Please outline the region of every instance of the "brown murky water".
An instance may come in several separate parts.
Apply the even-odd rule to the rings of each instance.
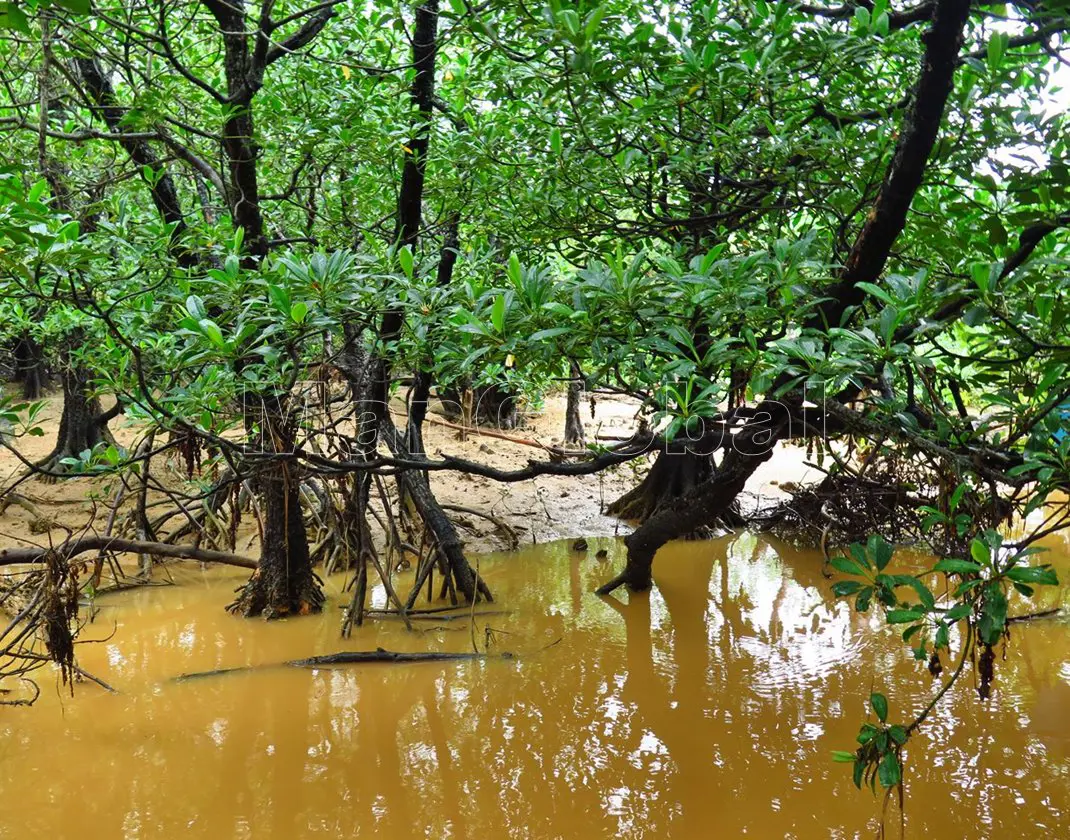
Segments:
[[[11,838],[474,838],[843,838],[872,836],[880,801],[852,787],[847,767],[830,762],[831,749],[850,749],[871,688],[893,695],[892,718],[909,716],[896,702],[922,703],[934,686],[894,637],[831,598],[816,556],[744,534],[712,542],[672,545],[658,557],[655,593],[608,604],[589,593],[609,572],[592,554],[570,554],[562,544],[482,560],[482,570],[509,613],[478,620],[478,640],[522,655],[514,661],[352,667],[315,671],[276,669],[175,684],[168,679],[183,672],[266,662],[350,648],[470,650],[471,635],[465,622],[425,623],[411,635],[396,621],[378,620],[345,643],[339,641],[340,581],[331,581],[331,610],[324,616],[271,624],[233,619],[220,609],[243,574],[230,570],[177,570],[178,585],[106,597],[92,633],[110,640],[81,647],[81,664],[122,691],[112,696],[87,683],[72,700],[46,676],[42,699],[32,709],[0,709],[0,838]],[[996,688],[987,704],[965,689],[946,701],[908,753],[906,835],[913,838],[1070,837],[1070,627],[1055,620],[1017,626],[1007,663],[998,663]]]

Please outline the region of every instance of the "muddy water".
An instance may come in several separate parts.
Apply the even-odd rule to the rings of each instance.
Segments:
[[[606,604],[589,593],[609,572],[593,555],[571,555],[562,544],[482,560],[482,569],[508,613],[477,621],[477,642],[521,654],[517,661],[352,667],[314,671],[275,669],[175,684],[169,678],[184,672],[274,661],[343,649],[466,650],[473,641],[467,622],[424,622],[410,635],[396,621],[378,620],[343,644],[336,635],[343,596],[334,580],[327,615],[273,624],[232,619],[220,609],[242,576],[231,570],[175,570],[178,585],[107,597],[89,635],[106,640],[81,647],[81,665],[121,690],[116,696],[84,684],[72,700],[47,676],[42,697],[33,709],[0,709],[0,838],[266,838],[347,837],[553,838],[670,837],[846,838],[871,836],[880,802],[852,787],[846,767],[830,762],[830,750],[849,748],[871,688],[894,695],[892,718],[907,718],[901,700],[920,705],[933,687],[892,638],[830,598],[816,556],[747,535],[671,546],[658,557],[655,593]],[[1048,620],[1019,626],[990,701],[982,704],[971,690],[954,693],[908,752],[906,835],[913,838],[1064,837],[1070,832],[1070,626]]]

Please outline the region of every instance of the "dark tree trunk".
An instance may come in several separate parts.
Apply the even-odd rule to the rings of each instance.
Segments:
[[[35,400],[42,397],[47,385],[48,377],[43,348],[31,335],[24,335],[16,341],[14,348],[15,372],[15,381],[21,384],[21,392],[24,399]]]
[[[405,470],[399,477],[405,494],[412,502],[432,537],[438,553],[450,572],[457,590],[471,603],[481,596],[489,601],[493,600],[490,590],[481,578],[477,579],[474,571],[464,554],[463,544],[455,527],[433,495],[426,474],[418,470]],[[389,417],[385,416],[381,421],[380,431],[394,457],[410,458],[419,456],[409,451],[405,441],[396,429]],[[409,598],[409,609],[415,603],[422,581],[418,576],[417,584]]]
[[[921,185],[951,91],[970,6],[968,0],[936,0],[930,29],[923,38],[925,48],[917,84],[880,191],[851,249],[837,283],[825,292],[826,297],[803,327],[818,331],[838,326],[867,297],[863,284],[878,282],[897,237],[904,228],[912,200]],[[773,400],[759,404],[755,417],[737,435],[715,475],[682,500],[680,505],[651,517],[625,540],[629,555],[623,573],[597,590],[606,595],[622,584],[638,590],[650,588],[653,557],[661,546],[724,514],[760,464],[770,457],[775,443],[792,433],[786,406]],[[801,397],[789,395],[783,399],[801,403]],[[771,390],[776,393],[783,382],[777,382]]]
[[[585,441],[585,436],[580,405],[583,394],[583,381],[582,372],[575,361],[570,361],[570,377],[567,395],[564,434],[564,444],[569,445],[583,445]]]
[[[697,487],[711,478],[714,472],[712,457],[688,452],[672,452],[663,450],[659,452],[650,470],[640,483],[608,506],[606,513],[628,521],[644,522],[656,514],[679,505],[683,499]],[[703,523],[711,526],[716,523]]]
[[[415,407],[405,434],[399,432],[384,407],[377,402],[362,400],[359,395],[367,393],[371,376],[372,362],[352,330],[348,333],[346,350],[337,357],[336,365],[350,383],[356,402],[356,412],[370,422],[365,428],[363,445],[371,446],[361,450],[360,457],[367,459],[374,455],[376,440],[383,440],[395,457],[418,458],[422,456],[423,448],[420,427],[426,405],[419,404],[420,395],[425,393],[418,378],[414,394]],[[477,582],[474,571],[464,555],[463,544],[455,528],[433,495],[426,473],[415,469],[407,469],[398,474],[399,493],[402,499],[409,501],[430,535],[440,559],[450,571],[456,587],[470,602],[479,594],[487,600],[492,600],[490,590],[481,579]],[[366,527],[366,499],[363,511],[355,508],[346,512],[354,528]],[[356,472],[357,481],[370,481],[370,473]],[[415,588],[411,601],[415,601]]]
[[[417,122],[409,143],[404,164],[399,195],[396,238],[399,244],[415,247],[420,233],[426,161],[430,138],[430,124],[434,103],[435,65],[437,46],[438,0],[425,0],[416,10],[412,44],[413,67],[416,71],[410,92],[411,101],[417,110]]]
[[[395,239],[399,247],[407,246],[416,251],[422,222],[422,206],[427,153],[430,141],[430,125],[434,104],[435,64],[437,49],[438,0],[426,0],[417,8],[412,41],[412,62],[415,73],[410,90],[410,101],[417,111],[414,129],[407,146],[398,198]],[[389,397],[391,367],[385,351],[385,345],[398,339],[404,320],[404,311],[394,307],[384,314],[379,331],[379,337],[382,344],[377,359],[373,398],[385,406]]]
[[[247,584],[240,589],[238,599],[228,607],[229,611],[248,617],[263,616],[266,620],[315,613],[322,611],[324,599],[318,580],[312,570],[309,557],[309,548],[300,503],[299,482],[289,466],[271,467],[259,479],[263,508],[264,534],[259,566]]]
[[[668,541],[693,533],[698,528],[718,521],[729,512],[733,503],[757,467],[771,456],[772,446],[765,450],[759,449],[746,455],[731,449],[713,477],[678,499],[675,505],[664,507],[626,538],[627,560],[624,572],[597,590],[599,594],[607,594],[624,583],[633,591],[643,591],[650,588],[652,581],[652,563],[657,550]]]
[[[230,611],[248,617],[263,616],[266,620],[321,612],[325,600],[318,580],[311,567],[309,547],[301,506],[300,477],[296,462],[272,462],[255,479],[260,491],[264,528],[259,566],[246,585],[240,589],[237,600],[226,608]],[[261,440],[265,454],[283,451],[294,444],[294,430],[291,418],[286,417],[276,398],[269,398],[271,405],[264,413]]]
[[[133,162],[141,167],[142,177],[146,177],[146,167],[154,173],[151,179],[147,181],[154,206],[162,219],[173,227],[168,248],[181,266],[190,267],[196,264],[196,256],[181,246],[180,239],[186,229],[186,225],[176,187],[170,174],[165,171],[161,172],[162,166],[146,140],[123,138],[119,142]],[[112,131],[122,135],[124,131],[123,120],[127,110],[118,103],[108,74],[94,58],[78,58],[76,63],[86,89],[96,106],[97,112]]]
[[[448,418],[469,420],[475,424],[501,430],[515,429],[522,424],[524,417],[517,395],[497,385],[488,385],[471,388],[471,417],[465,417],[466,397],[464,391],[456,386],[441,389],[442,408]]]
[[[365,461],[375,458],[377,447],[379,409],[372,400],[372,358],[364,345],[363,332],[347,327],[345,346],[339,358],[339,367],[349,381],[356,417],[356,451],[351,455]],[[368,515],[372,475],[364,470],[353,473],[353,483],[344,512],[345,542],[353,547],[358,567],[365,568],[367,561],[376,555]]]
[[[202,0],[216,19],[224,44],[224,69],[227,85],[228,100],[223,128],[223,146],[228,168],[228,200],[234,222],[244,233],[243,245],[251,263],[256,263],[268,253],[268,244],[265,234],[259,193],[254,123],[252,104],[254,96],[261,84],[267,57],[266,35],[258,35],[256,55],[250,52],[244,0]]]
[[[424,0],[416,10],[412,42],[412,65],[415,71],[410,90],[410,100],[416,111],[416,119],[406,152],[398,197],[395,240],[398,246],[416,249],[420,239],[425,171],[434,101],[435,65],[437,46],[438,0]],[[404,436],[398,432],[389,416],[388,405],[391,368],[388,344],[397,340],[404,322],[404,310],[395,307],[384,314],[378,331],[379,345],[375,354],[367,363],[343,355],[337,365],[353,386],[359,412],[373,412],[363,427],[369,439],[367,455],[374,455],[376,440],[384,440],[395,455],[418,458],[423,450],[421,427],[431,380],[422,372],[417,375],[414,414]],[[459,591],[473,603],[480,594],[489,601],[492,595],[483,581],[477,579],[463,552],[463,546],[454,527],[432,494],[426,474],[418,470],[404,470],[398,478],[402,498],[411,502],[431,536]],[[457,256],[457,217],[454,213],[445,238],[439,269],[439,282],[449,282]]]
[[[82,367],[76,367],[64,372],[62,376],[63,390],[63,406],[56,445],[51,454],[37,464],[39,468],[49,473],[66,473],[70,468],[61,462],[67,458],[77,458],[84,451],[94,449],[98,444],[115,442],[107,428],[107,420],[117,412],[103,412],[98,399],[90,394],[89,375]]]

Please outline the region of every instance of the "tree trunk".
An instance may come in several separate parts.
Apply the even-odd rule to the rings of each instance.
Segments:
[[[471,389],[471,413],[469,418],[465,416],[466,397],[463,389],[455,385],[441,389],[442,408],[447,417],[454,420],[470,421],[483,426],[501,431],[517,428],[524,418],[517,395],[497,385],[480,386]]]
[[[291,463],[270,466],[259,478],[264,522],[263,540],[258,567],[246,585],[240,589],[237,600],[226,608],[231,612],[248,617],[262,616],[267,620],[321,612],[325,600],[318,580],[311,568],[309,549],[301,507],[299,487],[300,481]]]
[[[61,461],[68,458],[78,458],[82,452],[94,449],[98,444],[115,442],[106,426],[110,413],[102,412],[98,398],[89,395],[89,376],[84,368],[75,367],[62,374],[63,390],[63,408],[55,447],[50,455],[35,465],[46,472],[54,474],[67,472],[70,467]]]
[[[23,398],[29,400],[36,400],[43,396],[47,383],[47,371],[43,349],[33,337],[27,334],[17,340],[14,347],[15,373],[15,381],[21,383],[21,390]]]
[[[925,48],[917,83],[880,190],[851,249],[837,283],[833,284],[803,328],[817,332],[839,326],[866,298],[865,284],[878,282],[896,240],[905,226],[912,200],[921,185],[951,91],[970,6],[968,0],[936,0],[930,29],[924,37]],[[653,556],[662,545],[725,513],[759,465],[771,456],[774,444],[792,432],[788,407],[776,401],[764,401],[744,428],[734,438],[722,464],[713,477],[685,497],[677,508],[664,510],[649,519],[624,541],[629,551],[625,571],[597,591],[605,595],[623,584],[637,590],[650,588]],[[782,399],[801,404],[801,397],[789,395]],[[770,391],[776,393],[784,383],[781,379]]]
[[[564,434],[564,444],[582,446],[585,442],[585,435],[581,413],[581,402],[583,394],[583,381],[582,372],[578,364],[574,361],[570,361],[570,377],[567,395]]]
[[[489,601],[493,600],[490,590],[481,578],[477,580],[475,573],[464,554],[463,544],[454,526],[432,493],[426,474],[422,471],[409,469],[399,475],[405,495],[411,500],[425,526],[432,536],[437,551],[450,571],[457,589],[470,602],[474,602],[481,596]],[[394,456],[406,458],[421,457],[409,451],[404,440],[387,415],[381,419],[380,432]],[[408,608],[414,604],[422,581],[418,577],[417,584],[409,598]]]
[[[271,619],[321,612],[324,601],[318,579],[312,571],[308,541],[302,512],[300,488],[301,478],[296,461],[273,460],[268,463],[255,479],[262,505],[263,527],[261,554],[257,570],[227,610],[249,617],[260,616]],[[259,446],[265,458],[292,451],[295,445],[295,421],[279,395],[269,395],[263,399],[260,416]],[[247,408],[247,419],[253,420],[253,409]]]
[[[714,473],[712,457],[687,451],[677,452],[662,450],[658,454],[651,469],[639,484],[609,505],[606,512],[622,519],[642,523],[663,510],[675,507],[695,488],[710,479]]]
[[[355,415],[356,449],[350,456],[365,461],[374,459],[377,452],[379,407],[373,400],[374,361],[364,344],[363,332],[350,325],[344,325],[345,344],[335,364],[346,378],[350,386]],[[347,497],[343,517],[343,543],[352,547],[358,566],[366,563],[369,558],[376,556],[368,515],[372,475],[365,470],[353,473],[353,484]]]
[[[772,455],[771,445],[768,450],[744,453],[731,449],[713,478],[697,486],[671,506],[664,507],[626,538],[627,559],[625,568],[621,574],[597,590],[600,595],[608,594],[624,583],[633,591],[645,591],[652,585],[652,563],[657,550],[668,541],[692,533],[699,527],[715,522],[726,513],[757,467]]]
[[[260,202],[257,167],[258,150],[255,141],[255,130],[252,104],[254,96],[261,84],[266,58],[261,55],[263,38],[258,35],[256,56],[250,53],[244,0],[203,0],[206,6],[216,19],[224,44],[224,72],[229,100],[222,132],[222,144],[228,168],[228,199],[233,221],[244,233],[243,245],[249,264],[257,264],[268,252],[268,242],[264,232],[263,217]]]
[[[122,136],[125,132],[123,120],[127,112],[117,101],[109,75],[95,58],[78,58],[75,62],[88,93],[97,107],[97,112],[104,120],[111,131],[120,135],[119,142],[134,163],[138,165],[143,178],[148,185],[153,203],[162,220],[172,226],[168,248],[180,266],[191,267],[197,264],[196,256],[181,246],[180,240],[187,227],[174,180],[162,165],[147,141]]]

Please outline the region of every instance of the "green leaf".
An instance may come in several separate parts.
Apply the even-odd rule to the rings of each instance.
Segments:
[[[895,586],[908,586],[917,594],[922,606],[927,610],[932,609],[935,605],[935,597],[932,593],[918,577],[907,575],[895,575],[890,578]]]
[[[924,625],[920,623],[912,624],[902,635],[903,642],[908,642],[915,635],[923,629]]]
[[[981,615],[977,625],[980,638],[985,644],[994,645],[998,643],[1005,629],[1007,612],[1007,597],[997,582],[991,582],[985,587]]]
[[[882,571],[887,566],[893,555],[893,547],[879,535],[874,534],[869,539],[867,546],[868,553],[872,557],[878,571]]]
[[[601,22],[604,17],[606,11],[604,6],[599,6],[589,13],[585,22],[584,31],[586,38],[589,40],[593,39],[597,33]]]
[[[578,35],[580,31],[580,22],[578,14],[573,9],[565,9],[560,12],[559,16],[569,35],[574,37]]]
[[[522,268],[518,254],[514,251],[510,255],[508,263],[507,273],[514,286],[521,286],[523,279],[523,275]]]
[[[871,565],[869,561],[865,547],[859,543],[852,543],[848,550],[852,558],[861,566],[866,569],[870,569]]]
[[[554,327],[536,331],[528,337],[528,341],[532,343],[536,343],[568,333],[572,331],[570,327]]]
[[[890,788],[899,784],[901,780],[901,769],[899,765],[898,758],[894,752],[888,752],[881,761],[878,770],[878,778],[882,786],[886,788]]]
[[[935,647],[941,649],[947,648],[949,645],[949,630],[947,624],[941,623],[938,628],[935,636],[934,643]]]
[[[925,613],[918,610],[909,610],[896,609],[887,611],[886,618],[887,623],[892,624],[900,624],[918,621],[924,618]]]
[[[836,750],[832,751],[833,761],[839,763],[851,763],[855,761],[857,755],[853,752]]]
[[[977,563],[965,560],[954,558],[942,558],[933,567],[933,572],[942,572],[948,574],[975,574],[981,571],[982,566]]]
[[[838,597],[846,597],[861,592],[865,585],[858,581],[838,581],[832,585],[832,593]]]
[[[552,152],[556,155],[560,155],[562,152],[562,137],[560,128],[556,126],[551,129],[550,136],[550,145]]]
[[[888,703],[887,699],[883,694],[877,693],[872,693],[870,697],[870,703],[873,709],[882,724],[886,721],[888,713]]]
[[[944,615],[944,620],[950,622],[958,621],[970,614],[971,608],[970,604],[965,602],[956,605],[947,611]]]
[[[831,557],[830,563],[834,568],[846,574],[864,576],[864,569],[856,562],[842,556]]]
[[[281,313],[288,316],[291,308],[291,303],[289,294],[287,290],[281,286],[274,284],[268,284],[268,290],[269,296],[276,309]]]
[[[491,322],[496,332],[500,334],[504,333],[506,304],[504,295],[497,295],[494,300],[491,311]]]
[[[976,563],[985,566],[989,564],[991,560],[991,551],[989,546],[979,539],[975,539],[971,542],[970,549],[971,555]]]
[[[304,321],[308,313],[308,305],[300,300],[291,306],[290,312],[290,316],[293,321],[298,324],[302,324]]]
[[[412,249],[407,245],[398,250],[397,257],[399,263],[405,275],[409,280],[413,280],[414,259]]]
[[[892,725],[889,729],[889,734],[891,738],[897,745],[901,746],[906,743],[909,738],[909,735],[906,729],[902,726],[897,724],[898,725]]]
[[[0,6],[0,29],[11,29],[19,32],[30,37],[31,33],[27,16],[17,4],[13,2],[8,2]]]
[[[886,304],[891,304],[894,302],[890,295],[883,289],[873,283],[863,282],[858,282],[855,287],[862,289],[868,294],[876,298]]]
[[[1006,575],[1012,582],[1025,584],[1058,585],[1058,577],[1055,571],[1048,566],[1016,566],[1007,571]]]
[[[213,321],[209,319],[203,319],[198,323],[202,329],[204,334],[208,337],[212,344],[221,349],[225,348],[225,341],[220,327]]]
[[[1005,33],[998,33],[994,33],[987,46],[987,65],[990,72],[993,73],[997,72],[1001,66],[1004,53],[1009,41],[1009,36]]]

